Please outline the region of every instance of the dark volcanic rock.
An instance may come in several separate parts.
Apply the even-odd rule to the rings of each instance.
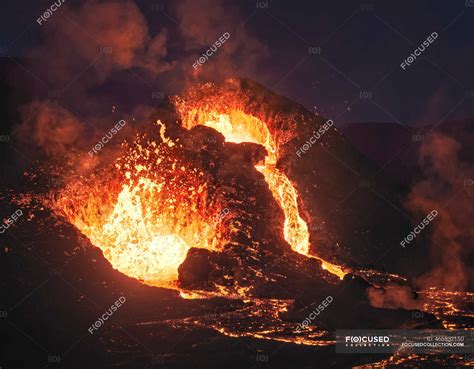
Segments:
[[[442,328],[441,323],[431,314],[423,313],[417,310],[373,308],[367,298],[366,290],[371,286],[361,278],[351,275],[346,275],[342,284],[331,291],[310,293],[305,293],[295,300],[292,311],[282,314],[282,318],[292,321],[302,322],[312,314],[313,319],[309,319],[309,324],[328,329],[375,329]],[[327,303],[323,304],[326,299]]]
[[[204,249],[196,249],[194,248],[189,250],[188,254],[185,261],[180,265],[179,270],[179,277],[181,282],[183,286],[191,287],[196,284],[198,285],[208,281],[210,276],[211,270],[211,264],[209,260],[209,251]]]
[[[405,216],[401,201],[404,195],[396,184],[383,176],[373,164],[359,153],[337,129],[333,126],[323,134],[303,153],[297,151],[317,132],[322,128],[326,121],[285,97],[279,96],[253,81],[238,79],[231,79],[219,85],[208,84],[191,88],[182,98],[189,105],[197,104],[204,106],[224,105],[228,110],[237,109],[260,119],[265,122],[278,148],[278,160],[277,167],[284,171],[298,190],[300,212],[308,224],[311,232],[310,239],[314,252],[326,260],[353,266],[374,264],[389,271],[412,275],[420,272],[420,264],[415,271],[410,262],[410,256],[398,244],[409,232],[411,228],[409,217]]]

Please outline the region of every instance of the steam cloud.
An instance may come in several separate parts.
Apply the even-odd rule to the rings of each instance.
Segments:
[[[22,115],[25,117],[34,117],[30,124],[24,124],[19,126],[18,131],[18,136],[20,141],[23,145],[27,145],[33,142],[44,149],[47,156],[54,156],[65,155],[67,151],[70,147],[79,145],[84,128],[80,121],[71,113],[54,102],[45,102],[42,104],[36,101],[29,104],[22,109]]]
[[[243,20],[237,9],[230,8],[221,1],[205,0],[200,1],[188,0],[177,2],[176,9],[180,32],[184,39],[185,49],[191,53],[182,66],[187,69],[201,55],[204,50],[214,43],[219,36],[226,32],[230,33],[230,39],[206,64],[206,68],[199,68],[191,75],[187,74],[189,83],[195,81],[197,77],[206,80],[213,80],[238,74],[255,74],[258,59],[269,52],[266,47],[255,38],[250,36],[243,24]]]
[[[152,35],[144,14],[132,0],[89,0],[78,7],[62,6],[41,29],[43,33],[41,44],[27,53],[28,67],[37,78],[27,90],[35,95],[35,100],[21,109],[22,124],[18,132],[20,142],[34,142],[34,146],[47,156],[63,152],[76,143],[88,145],[126,115],[124,111],[111,118],[110,109],[118,92],[116,88],[107,87],[121,73],[133,74],[144,82],[141,86],[173,85],[177,91],[199,81],[220,79],[239,74],[244,75],[254,72],[257,58],[265,52],[265,47],[247,32],[238,11],[225,6],[223,1],[195,1],[187,0],[170,3],[169,13],[176,18],[177,24],[168,29],[161,25]],[[196,59],[225,32],[229,32],[232,37],[197,71],[192,66]],[[150,112],[149,101],[138,101],[131,107],[126,108],[130,114],[142,115],[138,110]],[[90,126],[89,121],[93,121],[98,131],[87,135],[89,142],[85,142],[84,133]],[[37,98],[46,88],[48,93],[42,100]],[[155,88],[162,94],[171,92],[161,88]],[[171,58],[170,48],[177,48]],[[126,94],[135,95],[129,89]],[[53,98],[60,101],[51,102]]]
[[[89,0],[76,10],[68,7],[61,8],[50,27],[46,27],[43,36],[43,44],[29,52],[29,56],[34,62],[39,75],[47,74],[47,83],[57,88],[63,88],[85,68],[89,65],[94,65],[90,69],[94,73],[86,73],[75,81],[80,84],[85,84],[88,88],[103,83],[114,71],[128,69],[134,67],[141,67],[155,73],[163,72],[171,68],[171,64],[165,61],[167,50],[166,45],[167,33],[164,28],[153,37],[150,36],[146,19],[135,4],[130,1],[113,1],[101,2]],[[54,69],[50,65],[54,59]]]
[[[391,284],[381,288],[368,287],[367,291],[367,295],[372,306],[378,308],[401,309],[399,308],[410,309],[421,309],[424,302],[415,295],[411,287]]]
[[[472,199],[468,186],[474,177],[474,169],[472,165],[462,159],[461,152],[461,144],[453,138],[443,134],[436,133],[426,138],[421,147],[419,156],[424,178],[414,185],[407,199],[407,205],[410,210],[417,215],[429,213],[433,209],[438,210],[439,216],[430,226],[432,230],[430,252],[432,267],[430,271],[415,280],[416,284],[424,288],[434,286],[454,290],[465,290],[473,286],[472,272],[465,263],[472,254],[472,245],[474,233],[472,222],[474,211],[472,204]]]

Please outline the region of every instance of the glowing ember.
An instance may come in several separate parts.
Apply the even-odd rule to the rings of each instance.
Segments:
[[[219,241],[216,232],[216,225],[211,221],[215,204],[208,202],[208,187],[209,179],[197,168],[193,167],[175,152],[175,144],[164,136],[164,126],[159,122],[161,139],[165,144],[159,144],[150,139],[143,143],[138,139],[115,164],[112,168],[108,167],[107,172],[114,171],[115,178],[102,179],[99,175],[88,182],[74,181],[55,198],[53,208],[79,229],[93,244],[101,249],[114,268],[129,276],[136,278],[150,285],[174,287],[178,276],[178,267],[184,260],[190,247],[215,249]]]

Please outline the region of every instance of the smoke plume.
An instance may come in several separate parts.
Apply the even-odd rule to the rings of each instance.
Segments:
[[[166,11],[170,19],[176,17],[176,23],[164,25],[153,21],[153,33],[145,15],[134,1],[127,0],[89,0],[78,6],[64,4],[40,29],[42,35],[40,44],[27,52],[25,60],[33,78],[30,86],[22,86],[34,96],[31,103],[21,109],[22,117],[21,128],[17,130],[21,142],[33,142],[36,149],[47,155],[62,153],[77,142],[89,146],[94,144],[93,140],[110,129],[118,120],[136,113],[143,116],[138,110],[151,112],[166,95],[177,92],[193,83],[226,78],[236,75],[245,75],[254,71],[257,58],[265,52],[265,47],[247,32],[242,16],[233,8],[224,5],[224,1],[190,1],[170,2]],[[194,62],[226,32],[230,35],[229,39],[198,68],[193,67]],[[94,121],[94,134],[90,134],[90,121]],[[167,91],[166,86],[172,86],[174,90]],[[110,110],[116,113],[111,118]]]
[[[407,200],[407,206],[416,216],[425,215],[434,209],[440,213],[430,226],[432,233],[430,239],[430,255],[432,267],[430,271],[416,279],[416,284],[425,288],[433,286],[454,290],[464,290],[473,285],[472,272],[466,264],[472,255],[472,246],[474,231],[472,224],[474,209],[472,205],[472,196],[469,192],[469,187],[474,177],[474,169],[472,165],[462,159],[461,152],[461,144],[453,138],[443,134],[437,133],[427,136],[421,147],[419,155],[420,164],[423,172],[423,178],[413,186]]]
[[[423,304],[422,300],[415,295],[411,287],[393,284],[389,284],[383,288],[379,288],[369,287],[367,290],[367,295],[372,306],[379,308],[399,309],[402,308],[412,310],[417,309],[421,309]]]

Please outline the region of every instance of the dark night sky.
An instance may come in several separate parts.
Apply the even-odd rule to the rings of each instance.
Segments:
[[[254,0],[238,2],[242,19],[249,33],[267,47],[269,52],[251,77],[277,92],[287,96],[324,116],[334,119],[338,125],[353,122],[371,121],[380,122],[398,121],[408,125],[435,124],[443,119],[450,120],[474,117],[474,28],[474,1],[454,0],[384,2],[380,1],[276,1],[262,2],[259,9]],[[25,50],[38,43],[40,28],[35,19],[53,2],[50,0],[2,1],[0,46],[6,56],[22,56]],[[151,33],[163,26],[173,30],[174,24],[171,2],[135,1],[148,19]],[[404,71],[399,65],[415,48],[433,32],[437,32],[439,37],[420,58]],[[180,53],[180,45],[175,43],[172,47],[175,53]],[[163,4],[163,11],[152,10],[158,4]],[[66,0],[67,5],[74,5],[80,2]],[[310,54],[310,48],[317,53]]]

